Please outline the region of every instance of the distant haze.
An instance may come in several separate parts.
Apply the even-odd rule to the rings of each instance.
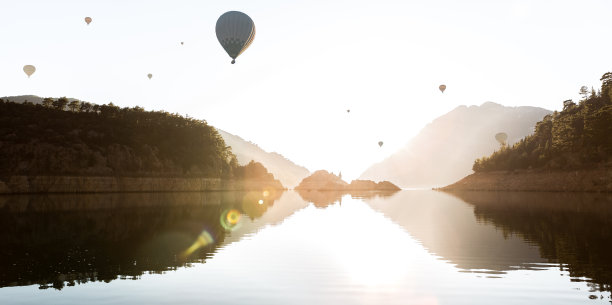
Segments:
[[[402,149],[381,162],[370,167],[361,175],[361,179],[388,180],[403,187],[420,187],[443,186],[454,182],[472,172],[471,168],[475,159],[490,154],[501,147],[494,137],[497,132],[504,132],[508,134],[508,144],[511,145],[527,135],[533,133],[535,124],[552,111],[535,107],[505,107],[496,103],[487,102],[480,106],[460,106],[430,123]]]

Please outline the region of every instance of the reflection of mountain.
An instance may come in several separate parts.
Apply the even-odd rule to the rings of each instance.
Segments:
[[[493,226],[477,222],[473,210],[470,206],[451,196],[441,193],[429,191],[403,191],[388,199],[370,199],[366,200],[370,206],[401,226],[431,252],[465,270],[484,270],[488,273],[495,273],[520,268],[529,268],[530,264],[547,262],[539,256],[538,248],[527,243],[522,238],[508,234],[504,235]]]
[[[252,160],[262,163],[285,187],[292,188],[298,184],[302,179],[311,173],[305,168],[296,164],[279,154],[274,152],[270,153],[265,151],[258,146],[239,137],[219,129],[217,129],[227,145],[232,147],[232,151],[236,156],[241,165],[247,164]]]
[[[612,283],[612,194],[584,193],[484,192],[459,192],[453,194],[474,206],[474,213],[479,222],[493,225],[506,235],[516,235],[531,243],[539,246],[541,256],[552,262],[558,262],[567,266],[571,277],[588,277],[599,285],[598,289],[610,291]]]
[[[37,284],[44,288],[51,286],[58,288],[91,281],[110,281],[117,278],[137,278],[145,272],[162,272],[204,260],[220,246],[239,239],[263,226],[277,223],[308,204],[293,197],[287,198],[280,193],[264,193],[211,192],[205,193],[150,193],[28,196],[0,197],[0,287]],[[234,231],[227,231],[221,223],[232,208],[243,214]],[[212,243],[196,243],[204,231],[211,236]],[[186,258],[182,256],[191,246],[195,251]]]
[[[471,173],[471,169],[475,159],[492,153],[499,145],[494,138],[495,134],[502,131],[508,133],[508,142],[513,143],[527,135],[532,133],[535,123],[551,112],[542,108],[530,107],[505,107],[496,103],[487,102],[480,106],[461,106],[438,118],[429,124],[401,150],[380,163],[373,165],[362,174],[360,179],[387,180],[403,187],[439,186],[449,184]]]

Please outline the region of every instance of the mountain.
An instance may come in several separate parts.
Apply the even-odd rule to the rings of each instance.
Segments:
[[[0,99],[11,102],[20,103],[29,102],[35,104],[42,104],[42,102],[44,98],[38,96],[32,95],[22,95],[20,96],[14,96],[0,97]],[[74,101],[78,101],[80,102],[81,100],[73,98],[67,98],[69,102]]]
[[[541,108],[524,106],[518,107],[508,107],[491,102],[487,102],[479,106],[460,106],[433,121],[427,125],[402,149],[381,162],[373,165],[362,174],[359,179],[382,180],[388,180],[403,187],[426,187],[447,185],[471,173],[474,160],[483,156],[489,155],[501,146],[495,139],[495,133],[504,132],[509,136],[507,140],[510,145],[526,136],[533,133],[535,124],[552,111]]]
[[[240,137],[219,129],[217,130],[224,140],[226,144],[232,148],[232,152],[236,155],[239,164],[243,165],[248,163],[252,160],[263,164],[285,187],[292,188],[299,184],[301,180],[310,175],[309,170],[292,162],[280,154],[273,152],[266,152],[254,143],[246,141]]]

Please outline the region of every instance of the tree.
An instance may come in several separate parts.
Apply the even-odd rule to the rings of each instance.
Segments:
[[[42,100],[42,105],[46,108],[51,108],[53,104],[53,102],[54,102],[52,98],[47,97]]]
[[[58,99],[54,101],[53,100],[53,105],[56,109],[60,110],[64,110],[66,106],[69,102],[69,101],[66,97],[62,97]]]
[[[586,99],[588,96],[588,87],[586,86],[582,86],[579,91],[579,94],[582,95],[583,99]]]
[[[75,100],[72,101],[68,103],[68,109],[69,107],[70,111],[75,112],[78,110],[76,109],[80,109],[79,106],[80,105],[79,101]]]

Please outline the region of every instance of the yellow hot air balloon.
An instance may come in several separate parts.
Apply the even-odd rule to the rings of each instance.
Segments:
[[[383,143],[383,141],[379,141],[378,143],[379,147],[382,147]]]
[[[150,72],[147,76],[150,80],[153,76]]]
[[[23,67],[23,71],[27,74],[28,78],[33,74],[36,70],[35,66],[31,65],[26,65]]]
[[[241,12],[235,11],[229,11],[220,16],[216,24],[216,35],[221,45],[232,59],[232,64],[234,64],[237,57],[241,54],[250,46],[254,39],[256,30],[253,20],[247,15]]]
[[[443,94],[446,89],[446,85],[442,84],[439,86],[439,89]]]
[[[88,25],[92,22],[92,18],[90,17],[85,17],[84,19],[87,25]]]
[[[495,139],[501,144],[499,145],[506,146],[507,142],[507,137],[508,137],[506,133],[502,132],[495,134]]]

